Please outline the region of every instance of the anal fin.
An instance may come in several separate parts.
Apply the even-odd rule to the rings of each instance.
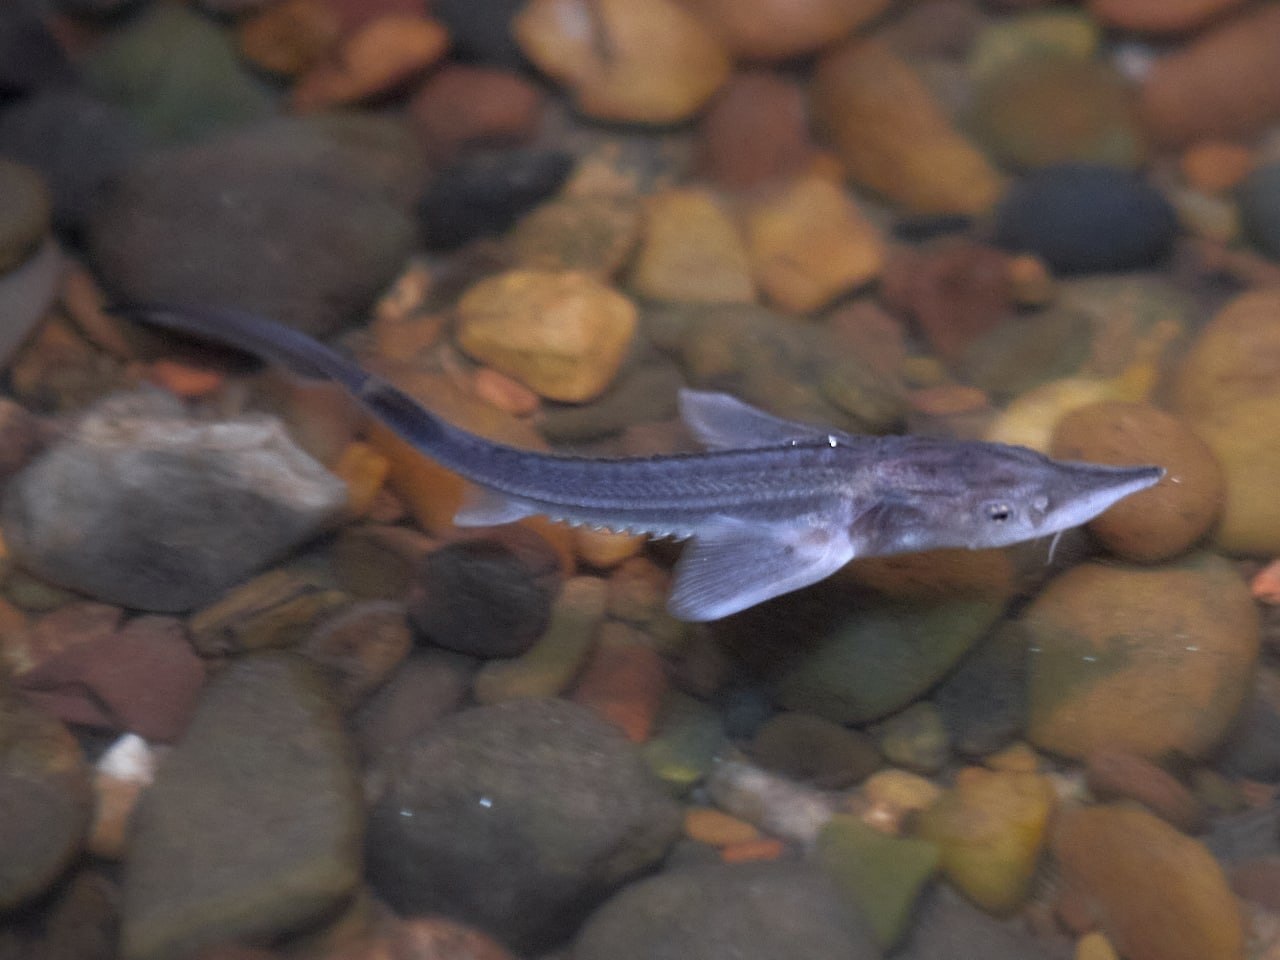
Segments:
[[[685,549],[676,568],[673,588],[667,604],[669,611],[680,620],[705,621],[723,618],[775,597],[825,579],[853,558],[855,551],[845,531],[808,527],[792,530],[764,529],[746,524],[729,523],[698,532]]]

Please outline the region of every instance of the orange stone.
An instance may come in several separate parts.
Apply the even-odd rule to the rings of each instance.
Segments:
[[[1183,152],[1180,163],[1182,174],[1188,185],[1206,193],[1219,194],[1235,189],[1252,171],[1256,162],[1255,152],[1246,146],[1221,140],[1208,140],[1193,144]]]
[[[303,111],[356,102],[395,89],[436,62],[447,49],[449,38],[445,27],[431,18],[405,15],[387,15],[369,22],[342,43],[334,60],[321,65],[304,76],[294,88],[292,98],[294,108]]]
[[[347,515],[354,518],[367,514],[384,485],[390,470],[390,460],[367,443],[353,442],[343,451],[332,471],[347,484]]]
[[[721,860],[726,863],[740,863],[777,860],[783,856],[787,849],[783,841],[773,838],[762,838],[762,839],[726,846],[721,849]]]
[[[225,382],[226,376],[223,371],[209,367],[186,364],[173,359],[160,359],[151,364],[149,371],[149,379],[170,392],[186,399],[199,399],[215,393]]]
[[[589,707],[619,728],[633,742],[642,743],[648,740],[668,686],[664,661],[648,644],[632,638],[633,631],[615,624],[618,630],[603,629],[586,669],[572,697],[574,701]]]
[[[715,808],[707,807],[690,807],[685,811],[683,828],[686,837],[697,842],[718,847],[729,847],[758,841],[763,838],[759,830],[752,824]]]

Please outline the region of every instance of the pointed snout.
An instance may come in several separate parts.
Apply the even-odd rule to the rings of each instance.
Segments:
[[[1074,463],[1070,465],[1077,490],[1073,512],[1078,514],[1071,518],[1071,525],[1085,523],[1127,497],[1156,485],[1165,475],[1165,469],[1158,466],[1123,467],[1084,463]]]

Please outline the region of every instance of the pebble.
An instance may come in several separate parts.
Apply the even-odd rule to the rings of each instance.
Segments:
[[[462,58],[484,64],[516,69],[526,67],[526,62],[515,39],[512,22],[524,5],[524,0],[490,0],[482,7],[469,0],[431,0],[432,13],[445,23],[453,40],[453,48]],[[367,5],[370,0],[346,0],[357,8]],[[423,6],[421,0],[412,0],[419,9]]]
[[[236,36],[241,54],[256,67],[283,77],[297,77],[311,70],[334,51],[342,35],[342,23],[336,10],[325,0],[284,0],[243,18],[236,24]]]
[[[34,630],[47,636],[47,654],[16,678],[15,685],[34,703],[66,723],[137,734],[151,741],[169,742],[178,738],[186,728],[205,680],[205,666],[192,648],[179,621],[171,617],[141,616],[114,630],[72,634],[58,642],[56,626],[43,631],[38,623]],[[58,614],[50,614],[44,620],[61,619]]]
[[[430,159],[437,163],[450,163],[471,148],[523,145],[537,133],[543,119],[546,99],[541,89],[515,71],[460,63],[447,63],[418,88],[408,105],[409,117]]]
[[[877,191],[909,212],[925,214],[980,214],[992,208],[1001,190],[1000,176],[981,153],[957,131],[920,77],[887,47],[877,40],[855,40],[838,46],[819,60],[810,92],[815,122],[826,132],[855,184]]]
[[[792,960],[877,960],[881,956],[867,923],[851,908],[835,883],[814,866],[792,863],[757,863],[753,864],[700,866],[669,870],[626,887],[588,918],[573,943],[574,960],[651,960],[662,955],[713,960],[768,960],[784,956]]]
[[[631,343],[637,320],[637,308],[623,295],[587,275],[571,271],[513,270],[482,281],[466,292],[458,303],[457,342],[469,355],[522,382],[547,399],[579,404],[598,397],[614,379]]]
[[[435,544],[429,537],[409,528],[378,523],[348,525],[337,536],[330,548],[330,562],[336,583],[342,591],[358,599],[373,600],[400,600],[404,598],[414,577],[418,562]]]
[[[428,16],[387,15],[371,20],[341,39],[332,57],[323,60],[297,80],[291,91],[291,106],[295,112],[306,112],[347,105],[393,93],[436,63],[445,53],[450,40],[443,25]]]
[[[1074,960],[1119,960],[1119,956],[1104,934],[1094,931],[1083,936],[1077,942]]]
[[[0,195],[5,198],[4,217],[0,224],[0,279],[32,256],[48,235],[51,227],[51,200],[49,192],[37,170],[0,156]]]
[[[164,142],[192,141],[218,131],[263,121],[277,112],[276,98],[245,68],[227,31],[189,7],[163,4],[150,6],[109,34],[105,42],[81,65],[88,90],[104,100],[124,107],[148,132]],[[182,57],[173,57],[174,50],[184,51]]]
[[[926,700],[911,705],[878,723],[869,731],[874,738],[881,753],[890,764],[923,773],[938,773],[951,758],[950,739],[938,709]]]
[[[1071,57],[1083,61],[1094,59],[1100,45],[1101,33],[1095,20],[1082,11],[1058,6],[1044,10],[1032,11],[988,20],[974,38],[967,52],[966,62],[972,82],[981,85],[1016,63],[1044,59]]]
[[[644,745],[644,758],[653,773],[673,795],[680,796],[706,778],[727,743],[722,717],[714,709],[700,701],[672,690],[664,700],[653,735]]]
[[[819,789],[841,789],[864,780],[881,766],[882,760],[874,742],[867,735],[812,714],[797,712],[775,714],[759,728],[750,742],[749,754],[762,767]]]
[[[604,580],[583,576],[569,579],[552,605],[545,629],[530,648],[515,658],[486,663],[477,674],[473,687],[473,695],[480,704],[493,704],[515,699],[557,696],[568,689],[590,658],[605,611],[607,589]]]
[[[955,785],[918,817],[917,835],[938,845],[942,871],[956,888],[980,907],[996,915],[1007,915],[1018,909],[1027,898],[1035,870],[1041,854],[1054,804],[1054,792],[1048,780],[1039,775],[986,770],[972,766],[958,774]]]
[[[320,669],[332,682],[340,705],[347,711],[353,710],[384,684],[409,654],[413,641],[403,605],[386,601],[374,601],[354,605],[322,621],[296,649]]]
[[[1265,255],[1274,260],[1280,260],[1280,163],[1271,163],[1262,166],[1243,179],[1236,193],[1237,204],[1244,233]]]
[[[1246,778],[1269,783],[1280,781],[1280,674],[1263,664],[1257,670],[1251,690],[1218,756],[1217,768],[1233,778]]]
[[[957,960],[961,957],[985,960],[1063,960],[1064,949],[1056,949],[1053,940],[1046,942],[1030,934],[1023,923],[1002,922],[964,900],[943,885],[934,888],[921,897],[912,928],[903,946],[895,956],[895,960]]]
[[[680,810],[643,765],[638,752],[619,732],[586,708],[559,700],[533,699],[465,710],[448,718],[387,762],[388,786],[371,808],[367,842],[370,875],[377,890],[398,912],[416,914],[442,913],[481,928],[524,954],[545,949],[570,934],[584,913],[615,887],[659,862],[679,832]]]
[[[669,688],[664,660],[640,630],[615,623],[607,623],[601,626],[596,644],[572,695],[573,701],[589,707],[621,730],[632,743],[644,743],[650,738],[663,700]]]
[[[1229,876],[1232,890],[1239,896],[1272,912],[1280,911],[1280,857],[1273,854],[1249,859],[1231,866]]]
[[[1088,0],[1089,12],[1105,25],[1127,31],[1161,34],[1180,34],[1193,31],[1242,5],[1243,0]]]
[[[9,4],[0,23],[0,88],[16,94],[28,94],[43,87],[62,85],[69,80],[74,82],[75,74],[61,45],[53,34],[45,11],[33,4]]]
[[[691,5],[723,39],[736,59],[751,61],[786,61],[799,56],[812,54],[845,37],[884,12],[889,5],[888,0],[696,0]]]
[[[1093,794],[1100,800],[1130,799],[1137,802],[1159,817],[1185,833],[1195,833],[1204,823],[1205,811],[1190,789],[1163,768],[1148,760],[1117,750],[1101,749],[1086,756],[1086,781]]]
[[[1015,623],[1004,622],[980,642],[938,686],[932,696],[954,749],[967,756],[985,756],[1009,744],[1026,726],[1026,705],[1027,644],[1025,635]]]
[[[1143,121],[1153,137],[1166,144],[1175,146],[1210,137],[1248,137],[1258,133],[1280,118],[1280,90],[1274,82],[1274,54],[1280,41],[1280,9],[1263,4],[1207,30],[1183,47],[1156,61],[1142,84],[1140,104]]]
[[[1208,533],[1224,503],[1223,473],[1211,449],[1181,420],[1150,405],[1109,401],[1082,407],[1065,414],[1055,429],[1049,451],[1054,458],[1120,465],[1158,464],[1166,469],[1166,476],[1155,487],[1126,499],[1090,523],[1089,529],[1107,549],[1124,559],[1140,562],[1159,562],[1184,552]]]
[[[711,807],[688,807],[684,813],[683,829],[686,837],[696,842],[718,847],[724,847],[759,841],[761,837],[760,831],[753,825],[746,821]]]
[[[721,756],[710,770],[704,785],[706,794],[715,805],[758,826],[766,834],[807,847],[811,847],[821,830],[838,810],[837,798],[829,792],[803,785],[743,761]]]
[[[908,705],[941,679],[996,620],[1002,604],[980,599],[954,599],[934,602],[883,602],[867,605],[844,620],[780,680],[776,701],[786,708],[811,712],[841,724],[863,723],[886,716]]]
[[[1257,163],[1255,151],[1238,143],[1222,140],[1207,139],[1192,143],[1184,150],[1179,159],[1179,170],[1188,186],[1200,192],[1216,195],[1232,190],[1241,184],[1253,171]]]
[[[292,647],[307,637],[322,619],[348,606],[350,599],[340,592],[329,588],[314,574],[283,568],[271,570],[234,587],[212,603],[194,613],[188,621],[192,644],[201,655],[210,658],[232,656],[257,650]]]
[[[1172,207],[1159,191],[1135,175],[1103,165],[1065,164],[1043,168],[1017,182],[1002,199],[996,214],[995,232],[998,244],[1016,253],[1035,253],[1057,272],[1071,274],[1136,269],[1155,265],[1168,254],[1178,224]]]
[[[639,6],[626,0],[531,0],[513,20],[513,31],[521,49],[536,66],[567,87],[579,112],[598,120],[659,124],[675,123],[692,117],[724,83],[730,74],[730,57],[712,27],[676,0],[651,0]]]
[[[1014,60],[986,77],[975,92],[969,119],[969,127],[994,158],[1011,167],[1033,169],[1065,163],[1094,163],[1127,170],[1139,168],[1146,158],[1145,136],[1139,124],[1131,85],[1117,70],[1105,62],[1068,55],[1043,55]]]
[[[431,551],[421,560],[408,595],[409,618],[418,634],[432,645],[483,658],[517,656],[527,651],[544,631],[561,583],[559,558],[549,543],[529,529],[511,526],[496,529],[482,536],[471,536]]]
[[[32,331],[45,317],[56,298],[66,263],[56,240],[49,238],[44,241],[38,250],[23,263],[6,273],[0,274],[0,363],[8,364],[28,339]]]
[[[1264,288],[1239,295],[1226,303],[1200,332],[1175,374],[1173,388],[1174,405],[1212,449],[1225,476],[1226,496],[1223,512],[1214,536],[1219,548],[1234,554],[1272,556],[1280,553],[1280,513],[1270,483],[1280,465],[1280,451],[1267,440],[1267,431],[1258,427],[1280,413],[1280,394],[1275,377],[1280,367],[1280,340],[1274,318],[1280,306],[1280,292]]]
[[[502,150],[492,149],[467,153],[435,176],[418,202],[418,215],[427,244],[433,249],[449,250],[480,238],[503,233],[526,212],[559,190],[572,171],[573,159],[559,150],[533,149]]]
[[[939,800],[943,791],[941,787],[923,776],[894,768],[890,768],[873,773],[862,786],[861,793],[867,804],[863,818],[876,829],[895,835],[903,835],[907,823]]]
[[[0,822],[0,909],[7,911],[46,892],[80,852],[89,826],[93,804],[89,771],[78,743],[62,724],[12,694],[5,684],[0,684],[0,793],[4,798],[5,815]]]
[[[639,295],[653,299],[693,303],[752,302],[755,297],[751,268],[743,238],[729,213],[714,194],[706,189],[692,187],[667,189],[650,197],[646,203],[643,235],[631,271],[630,284]]]
[[[438,649],[412,650],[383,685],[361,704],[349,719],[355,743],[363,757],[370,760],[397,752],[427,733],[441,719],[457,710],[469,693],[475,663],[471,658]]]
[[[568,444],[582,443],[622,434],[621,441],[625,444],[627,432],[640,425],[651,427],[665,422],[669,427],[678,427],[672,436],[665,436],[641,449],[621,451],[641,455],[671,452],[673,448],[689,442],[687,434],[678,422],[677,395],[686,382],[677,365],[663,356],[629,364],[619,372],[618,378],[599,399],[586,406],[572,407],[561,406],[547,409],[540,421],[541,432],[549,441]]]
[[[1014,311],[1010,273],[1011,257],[1005,252],[967,238],[956,237],[941,239],[925,245],[896,247],[889,256],[880,287],[880,295],[888,308],[914,322],[935,353],[952,363],[963,357],[970,346],[985,334],[1007,324]],[[974,352],[985,355],[990,352],[979,347]]]
[[[1151,814],[1137,808],[1107,805],[1069,809],[1060,813],[1054,825],[1052,849],[1067,887],[1087,899],[1102,922],[1102,929],[1122,956],[1136,960],[1200,960],[1210,957],[1233,960],[1244,958],[1244,936],[1240,909],[1219,866],[1204,847]]]
[[[637,535],[600,530],[587,527],[578,527],[573,529],[573,539],[575,554],[582,563],[599,570],[610,570],[642,552],[649,539],[643,535]]]
[[[3,495],[5,540],[16,559],[44,577],[110,603],[155,612],[181,612],[208,602],[226,588],[315,535],[340,511],[345,501],[344,485],[294,446],[277,420],[262,416],[210,423],[191,420],[176,401],[154,393],[122,394],[93,408],[67,439],[51,448],[10,482]]]
[[[322,336],[348,325],[393,278],[410,250],[414,233],[409,194],[417,188],[419,162],[409,134],[397,122],[369,116],[337,115],[280,120],[192,146],[150,154],[122,173],[91,221],[87,239],[93,265],[119,299],[141,302],[211,303],[242,308]]]
[[[1199,758],[1218,744],[1247,698],[1258,652],[1258,618],[1246,586],[1232,564],[1211,554],[1197,553],[1156,568],[1097,563],[1084,563],[1055,578],[1032,602],[1020,621],[1030,633],[1029,738],[1038,748],[1071,757],[1082,757],[1101,749],[1121,749],[1141,757],[1158,758],[1174,753]]]
[[[813,165],[817,149],[808,128],[808,110],[804,89],[794,80],[778,72],[758,68],[737,71],[712,102],[698,126],[698,170],[717,186],[732,190],[744,190],[787,181],[802,174]]]
[[[210,683],[182,742],[169,754],[134,814],[123,880],[121,955],[139,960],[194,954],[205,947],[246,939],[271,940],[313,924],[339,907],[355,892],[360,879],[362,805],[361,792],[339,715],[323,680],[301,659],[284,653],[264,653],[236,659]]]
[[[630,257],[640,237],[642,220],[640,204],[629,197],[571,196],[545,202],[523,216],[510,233],[508,239],[515,262],[520,267],[539,270],[576,270],[606,280],[616,275]]]
[[[890,836],[847,814],[838,814],[819,833],[814,851],[814,858],[842,889],[871,926],[878,945],[884,950],[890,950],[899,943],[909,927],[913,908],[923,888],[938,870],[941,852],[936,844],[919,838]]]
[[[807,313],[874,279],[881,272],[885,261],[884,243],[877,229],[866,219],[854,201],[840,185],[824,177],[812,175],[794,181],[751,204],[745,216],[745,230],[754,276],[765,296],[786,313]]]
[[[140,796],[153,783],[160,752],[152,749],[142,737],[131,733],[120,737],[109,746],[94,766],[93,786],[95,795],[93,822],[87,844],[90,851],[96,856],[115,861],[122,860],[126,850],[128,824]]]

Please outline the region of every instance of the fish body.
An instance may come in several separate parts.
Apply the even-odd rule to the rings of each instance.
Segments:
[[[478,491],[455,518],[459,525],[495,525],[538,514],[573,523],[688,541],[676,568],[668,608],[680,619],[716,620],[825,578],[854,558],[950,547],[997,547],[1052,534],[1085,523],[1122,498],[1158,483],[1165,471],[1155,466],[1123,467],[1056,461],[1029,449],[1009,445],[906,436],[866,437],[781,419],[722,393],[686,390],[680,396],[681,417],[707,449],[700,453],[606,459],[547,454],[498,444],[445,422],[401,391],[326,346],[291,328],[239,311],[187,306],[139,305],[122,309],[149,323],[228,344],[306,376],[333,379],[352,393],[371,413],[428,456],[471,481]]]

